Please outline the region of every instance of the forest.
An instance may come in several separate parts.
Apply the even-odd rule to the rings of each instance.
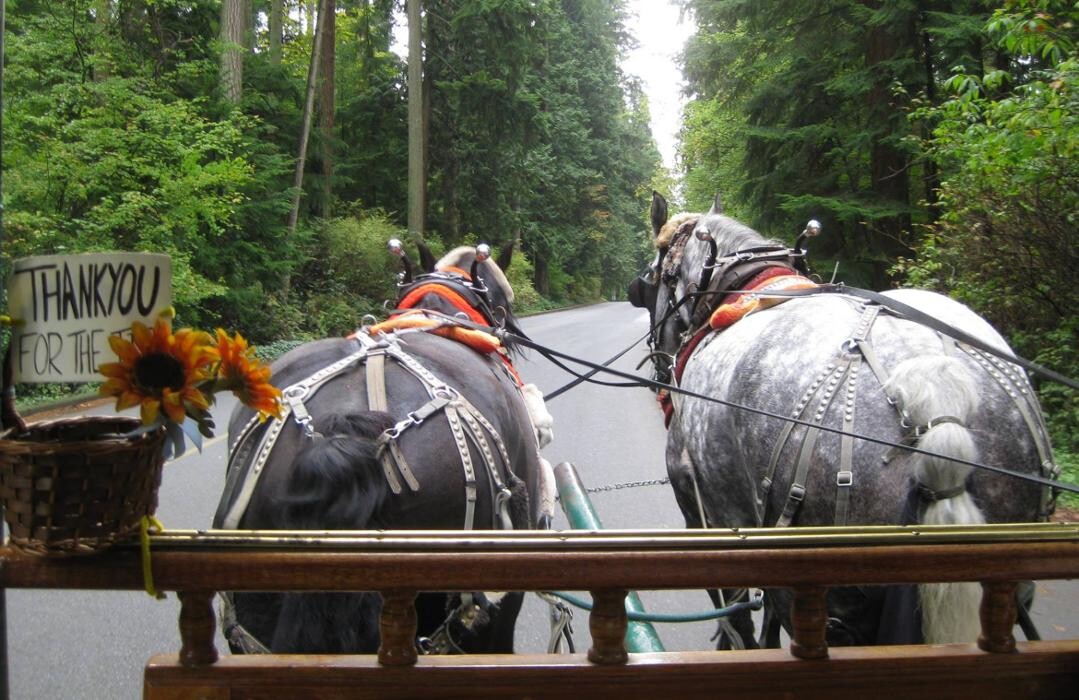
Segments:
[[[649,102],[640,78],[624,72],[620,61],[639,39],[626,29],[632,5],[625,0],[428,0],[422,3],[423,197],[418,230],[436,252],[461,243],[517,241],[520,252],[510,274],[523,312],[624,296],[626,285],[652,255],[646,213],[653,188],[684,209],[703,210],[719,191],[729,212],[770,236],[792,241],[811,217],[825,230],[810,250],[814,270],[852,285],[881,289],[902,284],[938,289],[974,307],[1006,334],[1020,354],[1071,376],[1079,374],[1076,216],[1079,211],[1078,4],[1068,0],[662,0],[696,27],[680,58],[687,91],[677,169],[665,171],[650,128]],[[262,346],[345,333],[392,298],[399,263],[385,252],[387,238],[408,239],[409,70],[395,46],[407,9],[401,0],[6,0],[3,94],[3,262],[31,254],[118,250],[162,252],[171,256],[178,323],[235,329]],[[1059,461],[1075,483],[1079,464],[1079,400],[1063,386],[1039,384]]]

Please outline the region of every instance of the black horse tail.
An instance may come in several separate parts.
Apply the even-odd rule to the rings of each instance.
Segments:
[[[313,428],[319,434],[294,462],[285,497],[278,499],[282,528],[302,530],[339,530],[376,529],[381,527],[378,515],[389,494],[377,455],[376,438],[395,423],[391,415],[383,412],[370,411],[357,414],[324,416],[315,421]],[[284,595],[270,648],[277,653],[327,653],[372,652],[378,648],[378,617],[382,608],[378,593],[290,593]]]
[[[977,407],[979,398],[977,380],[956,357],[928,356],[905,360],[896,367],[888,382],[894,397],[910,423],[918,428],[920,434],[916,445],[934,455],[915,453],[911,456],[921,514],[920,522],[927,525],[984,524],[986,518],[966,488],[972,467],[949,459],[976,460],[977,452],[973,434],[966,426]],[[980,587],[973,583],[945,583],[919,585],[923,635],[927,643],[974,642],[980,630],[978,612]]]

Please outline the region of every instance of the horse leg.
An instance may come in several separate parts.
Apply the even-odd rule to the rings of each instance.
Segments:
[[[516,621],[523,603],[524,592],[505,592],[499,601],[490,603],[488,612],[490,616],[490,622],[484,634],[486,638],[483,650],[489,653],[514,653],[514,638]]]
[[[700,497],[697,482],[697,469],[687,450],[681,446],[680,434],[675,426],[669,433],[667,452],[668,474],[679,506],[685,519],[687,528],[691,529],[709,527],[704,504]],[[718,649],[758,648],[753,620],[750,611],[743,610],[719,619],[716,635]],[[708,589],[708,593],[715,607],[722,608],[740,600],[749,592],[745,589]]]
[[[780,648],[780,633],[782,625],[780,621],[769,606],[765,605],[763,609],[763,615],[761,633],[758,642],[759,647],[773,649]]]
[[[432,633],[433,652],[492,653],[514,653],[514,643],[515,623],[523,602],[524,592],[510,592],[499,594],[474,593],[444,597],[445,610],[442,614],[443,618]]]

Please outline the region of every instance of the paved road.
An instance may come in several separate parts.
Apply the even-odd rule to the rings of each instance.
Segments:
[[[141,696],[141,670],[149,655],[179,649],[177,622],[179,607],[174,595],[161,602],[139,592],[8,591],[10,678],[13,699],[135,700]],[[662,419],[649,391],[581,385],[548,404],[555,418],[555,441],[544,451],[551,462],[570,461],[576,465],[586,487],[595,488],[664,478]],[[625,304],[611,303],[532,317],[524,321],[525,329],[535,340],[574,355],[601,362],[639,338],[647,329],[647,316]],[[223,482],[225,458],[224,441],[218,437],[199,455],[193,452],[165,466],[158,516],[171,529],[203,528],[209,525]],[[668,485],[602,490],[591,497],[606,528],[679,528],[684,525]],[[1052,582],[1040,585],[1034,618],[1046,639],[1079,637],[1079,582]],[[518,629],[518,651],[544,651],[548,645],[547,607],[534,596],[528,596]],[[656,625],[667,650],[711,649],[712,623]],[[640,593],[646,610],[658,612],[687,612],[705,609],[710,604],[702,592],[645,592]],[[548,393],[571,378],[533,353],[518,364],[522,375]],[[588,648],[587,617],[580,613],[573,629],[578,651]],[[638,347],[613,366],[630,372],[644,354]],[[225,425],[231,404],[226,401],[215,411],[218,425]],[[111,413],[109,405],[82,409],[86,412]],[[568,527],[561,515],[555,526]],[[219,637],[218,649],[227,649]]]

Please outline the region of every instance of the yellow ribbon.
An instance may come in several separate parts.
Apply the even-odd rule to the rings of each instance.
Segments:
[[[150,541],[149,537],[151,527],[155,533],[164,531],[164,525],[155,517],[151,515],[142,517],[140,524],[140,538],[141,560],[145,592],[156,599],[166,599],[164,592],[157,591],[153,583],[150,550]]]

